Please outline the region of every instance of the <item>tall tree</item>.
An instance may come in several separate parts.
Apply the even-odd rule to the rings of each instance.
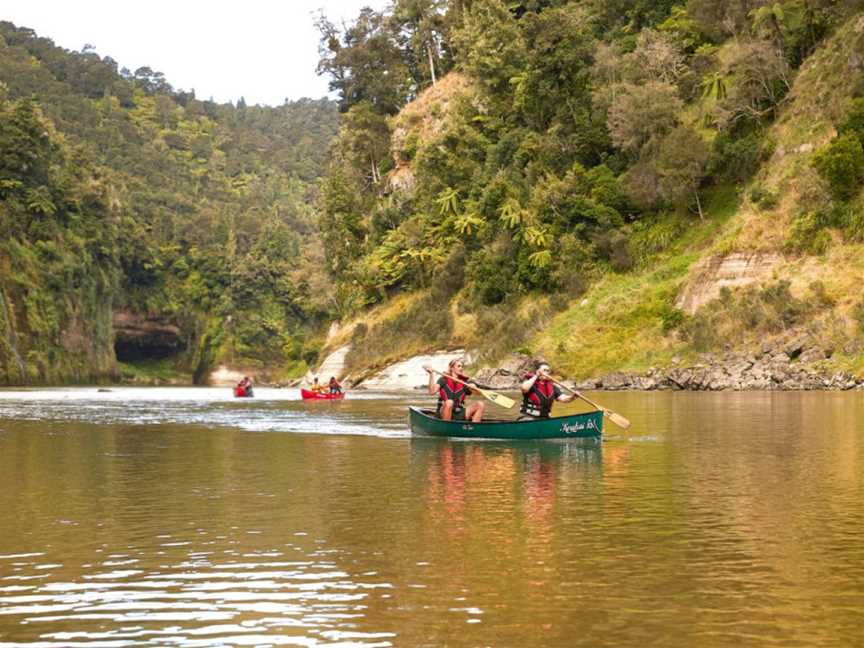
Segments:
[[[405,63],[412,76],[415,92],[430,84],[435,84],[438,78],[449,66],[450,62],[445,58],[447,47],[445,31],[445,2],[441,0],[396,0],[390,20],[390,27],[405,59]]]
[[[655,164],[659,175],[661,191],[666,198],[673,202],[689,196],[695,200],[700,220],[704,218],[698,189],[703,177],[709,153],[708,148],[701,136],[688,126],[679,126],[670,132],[661,142]]]
[[[478,82],[490,96],[496,96],[508,104],[512,102],[512,90],[510,81],[523,71],[528,53],[524,38],[514,17],[501,1],[495,0],[475,0],[464,16],[463,24],[453,35],[455,46],[459,49],[463,69]]]
[[[322,12],[315,24],[320,33],[318,75],[330,75],[329,88],[339,94],[340,111],[344,112],[357,103],[365,101],[372,105],[378,113],[390,115],[395,115],[410,95],[410,74],[403,60],[402,54],[389,28],[386,16],[367,7],[362,9],[356,21],[340,30]]]
[[[346,160],[350,160],[353,165],[369,181],[367,187],[380,184],[381,180],[379,165],[389,153],[390,145],[390,131],[384,116],[376,112],[370,102],[361,102],[352,106],[343,118],[343,122],[338,141],[338,145],[343,149]]]
[[[656,81],[651,81],[643,85],[624,84],[609,109],[608,126],[610,135],[615,145],[623,151],[637,157],[645,145],[662,136],[677,124],[683,103],[678,97],[674,86]]]

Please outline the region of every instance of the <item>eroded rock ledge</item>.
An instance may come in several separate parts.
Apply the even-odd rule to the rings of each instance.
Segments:
[[[847,390],[864,388],[864,379],[847,372],[832,371],[825,362],[835,351],[829,346],[821,345],[809,334],[799,334],[786,339],[767,341],[757,353],[731,353],[722,357],[709,355],[696,365],[649,370],[645,374],[612,373],[595,380],[582,381],[578,386],[585,389],[624,390],[630,389],[647,390],[682,390],[705,391],[742,390]]]
[[[644,373],[616,372],[599,377],[572,383],[579,390],[685,390],[696,391],[753,390],[841,390],[864,389],[864,379],[847,372],[832,371],[825,362],[833,353],[833,349],[818,345],[809,335],[800,335],[787,340],[768,342],[757,353],[730,353],[724,356],[707,355],[698,363],[688,366],[674,366],[670,368],[653,368]],[[498,368],[478,372],[477,379],[495,389],[516,390],[524,372],[532,370],[537,360],[518,354]]]
[[[615,372],[587,380],[567,383],[581,390],[688,390],[692,391],[757,390],[841,390],[864,389],[864,378],[832,369],[829,361],[835,352],[819,333],[790,331],[783,335],[763,343],[761,349],[750,353],[732,352],[722,355],[705,355],[694,364],[684,365],[676,358],[672,367],[653,368],[646,372]],[[367,377],[344,376],[344,384],[361,389],[424,389],[428,379],[422,368],[422,364],[430,364],[443,371],[452,357],[466,357],[470,364],[471,356],[460,350],[454,350],[413,357],[391,365]],[[472,373],[478,382],[493,389],[508,391],[517,391],[524,376],[535,368],[539,358],[515,352],[493,368],[482,369]],[[845,352],[860,352],[857,348],[846,348]],[[333,375],[342,375],[334,364]]]
[[[687,390],[691,391],[758,390],[841,390],[864,389],[864,380],[847,372],[823,373],[815,368],[771,360],[766,363],[760,359],[739,356],[733,359],[734,364],[712,365],[698,364],[687,367],[667,369],[654,369],[644,374],[613,373],[599,378],[576,383],[576,389],[619,390]]]

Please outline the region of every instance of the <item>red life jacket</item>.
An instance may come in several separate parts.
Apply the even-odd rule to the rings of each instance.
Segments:
[[[549,417],[554,402],[556,398],[554,383],[550,380],[544,380],[538,379],[534,383],[529,391],[523,394],[523,402],[519,412],[532,416],[544,418]],[[534,373],[530,373],[524,378],[527,380],[533,377]]]
[[[462,408],[466,397],[471,394],[470,388],[460,383],[455,382],[451,378],[443,377],[443,386],[439,380],[439,393],[438,406],[441,407],[446,400],[453,400],[455,409]],[[457,376],[460,380],[467,381],[469,377],[462,375]]]

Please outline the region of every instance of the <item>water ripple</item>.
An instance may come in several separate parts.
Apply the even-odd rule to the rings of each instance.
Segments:
[[[558,443],[457,442],[406,438],[405,406],[426,397],[394,399],[365,394],[338,404],[292,402],[290,389],[256,402],[235,403],[215,390],[174,390],[110,394],[104,404],[80,390],[52,390],[53,396],[7,391],[0,404],[0,648],[99,646],[541,646],[545,648],[608,648],[637,645],[677,648],[858,647],[864,634],[864,497],[864,394],[603,394],[597,399],[632,419],[633,428],[589,450]]]
[[[256,399],[239,402],[226,388],[117,388],[107,392],[83,388],[64,389],[0,391],[0,417],[22,421],[79,421],[98,424],[163,425],[175,424],[235,428],[253,432],[282,432],[400,437],[408,437],[404,414],[403,395],[383,392],[353,392],[343,402],[307,402],[302,400],[298,389],[256,389]],[[365,414],[362,404],[370,400],[394,404],[394,416],[389,420]]]
[[[371,591],[392,588],[391,583],[352,578],[348,572],[334,568],[329,561],[267,561],[266,557],[282,555],[281,551],[258,552],[265,560],[223,563],[188,571],[188,560],[158,572],[135,570],[83,573],[80,581],[58,581],[11,591],[7,586],[0,596],[0,615],[18,618],[19,627],[45,625],[74,625],[78,631],[50,631],[15,646],[89,646],[140,645],[141,640],[159,645],[318,645],[389,646],[393,633],[367,633],[347,628],[334,631],[334,626],[363,615],[358,609]],[[20,568],[37,569],[40,564],[20,562],[24,554],[12,554]],[[107,631],[97,629],[108,624],[118,629]],[[285,635],[285,628],[293,628],[297,634]],[[189,543],[174,543],[178,548]],[[44,554],[29,555],[36,559]],[[166,624],[179,624],[166,629]]]

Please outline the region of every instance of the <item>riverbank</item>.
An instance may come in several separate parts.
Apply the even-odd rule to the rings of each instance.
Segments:
[[[830,371],[823,364],[798,362],[782,352],[778,354],[731,354],[724,359],[707,357],[703,362],[666,368],[653,368],[644,373],[614,372],[582,381],[568,381],[574,388],[582,390],[621,391],[631,390],[640,391],[671,390],[698,391],[795,391],[864,389],[864,379],[845,371]],[[495,389],[514,390],[519,388],[519,375],[509,368],[477,372],[477,379]]]
[[[833,349],[815,343],[811,336],[801,335],[767,342],[759,350],[751,352],[731,352],[723,356],[708,353],[689,363],[673,356],[671,366],[651,368],[643,372],[620,370],[581,380],[566,380],[566,384],[581,390],[617,391],[647,391],[670,390],[699,391],[795,391],[864,389],[864,378],[839,368],[832,361]],[[469,363],[469,373],[482,384],[498,390],[517,391],[523,376],[534,369],[541,357],[518,353],[510,354],[493,367],[471,366],[472,353],[462,350],[442,350],[406,358],[381,368],[351,375],[345,373],[345,358],[349,347],[342,347],[323,360],[317,371],[307,373],[305,381],[311,383],[312,376],[336,376],[350,389],[376,391],[413,391],[425,389],[429,379],[422,367],[427,364],[443,372],[452,358],[461,357]],[[171,370],[165,360],[133,366],[121,364],[121,381],[105,385],[156,386],[192,386],[191,375]],[[232,386],[245,375],[251,375],[257,385],[277,388],[299,386],[305,379],[272,380],[272,372],[220,365],[209,376],[210,386]]]
[[[579,390],[622,391],[628,390],[643,391],[668,390],[703,391],[795,391],[864,389],[864,379],[847,371],[832,370],[825,350],[809,346],[805,339],[799,338],[780,345],[768,345],[757,353],[731,353],[723,357],[708,354],[692,364],[681,363],[676,357],[672,367],[652,368],[645,372],[612,372],[601,376],[566,383]],[[408,390],[422,389],[427,381],[418,358],[411,358],[386,368],[368,379],[349,385],[354,388],[366,389]],[[523,376],[534,368],[540,358],[514,353],[494,368],[479,368],[472,374],[480,383],[499,390],[518,390]],[[450,358],[450,353],[422,357],[423,362],[435,358]],[[447,368],[444,362],[440,369]]]

